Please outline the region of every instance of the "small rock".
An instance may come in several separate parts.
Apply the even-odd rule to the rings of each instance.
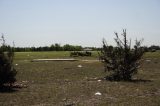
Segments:
[[[14,64],[17,66],[18,66],[18,64]]]
[[[69,79],[65,79],[64,81],[66,82],[70,82]]]
[[[146,60],[146,62],[150,62],[152,60]]]
[[[96,77],[93,79],[97,80],[99,78]]]
[[[139,91],[138,87],[136,90],[137,91]]]
[[[64,97],[63,101],[67,101],[66,97],[65,99]]]
[[[98,80],[98,82],[101,82],[103,80]]]
[[[82,65],[79,65],[76,67],[81,68],[82,68]]]
[[[96,96],[100,96],[103,95],[99,92],[96,92],[95,94]]]
[[[22,83],[28,83],[30,81],[22,81]]]

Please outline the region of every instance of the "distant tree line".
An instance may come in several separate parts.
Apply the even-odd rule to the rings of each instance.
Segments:
[[[82,50],[82,46],[76,46],[67,44],[63,46],[59,45],[61,44],[56,43],[54,44],[53,44],[50,46],[45,46],[41,47],[43,46],[37,47],[15,47],[15,51],[18,52],[23,52],[38,51],[81,51]]]
[[[152,45],[148,47],[146,46],[145,46],[140,47],[144,49],[144,52],[155,52],[159,50],[160,50],[160,46],[156,45]],[[114,48],[114,47],[110,45],[110,47]],[[97,50],[101,50],[100,51],[102,50],[98,48]]]
[[[154,52],[158,50],[160,50],[160,46],[156,45],[151,45],[150,47],[146,47],[146,45],[144,48],[145,52]]]
[[[56,43],[54,44],[53,44],[49,46],[45,46],[41,47],[43,46],[37,47],[14,47],[14,51],[17,52],[27,52],[42,51],[83,51],[84,48],[81,46],[74,45],[66,44],[62,46],[60,44]],[[87,47],[93,50],[98,50],[101,48],[91,47]],[[10,49],[10,46],[6,46],[7,47],[5,47],[7,51],[9,47]]]
[[[42,51],[83,51],[84,49],[85,48],[89,48],[93,50],[94,51],[100,51],[101,49],[102,48],[92,47],[84,47],[75,45],[66,44],[62,46],[60,44],[56,43],[54,44],[53,44],[49,46],[32,47],[14,47],[14,51],[17,52],[27,52]],[[152,45],[148,47],[146,46],[143,47],[146,53],[147,52],[154,52],[158,50],[160,50],[160,46],[156,45]],[[5,45],[4,50],[6,51],[10,49],[10,46]]]

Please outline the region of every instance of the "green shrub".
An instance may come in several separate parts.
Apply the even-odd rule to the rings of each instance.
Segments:
[[[122,40],[119,38],[118,33],[115,33],[116,36],[115,41],[117,45],[116,47],[110,46],[106,43],[105,39],[103,39],[103,47],[100,53],[100,60],[104,63],[105,71],[107,71],[111,74],[105,78],[112,80],[132,80],[132,76],[137,73],[138,67],[140,66],[140,62],[142,55],[143,57],[144,52],[143,48],[141,46],[142,40],[136,40],[133,48],[131,48],[131,39],[129,43],[126,36],[126,30],[123,30],[123,31],[122,35],[124,39]]]
[[[15,77],[17,72],[13,66],[14,50],[15,49],[9,46],[6,46],[5,41],[3,35],[1,38],[2,43],[0,47],[0,86],[8,85],[12,85],[16,80],[16,79]]]

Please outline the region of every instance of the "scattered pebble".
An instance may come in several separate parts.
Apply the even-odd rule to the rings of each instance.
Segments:
[[[103,80],[98,80],[98,82],[101,82]]]
[[[64,81],[66,82],[70,82],[69,79],[65,79]]]
[[[82,68],[82,65],[79,65],[76,67],[81,68]]]
[[[96,92],[95,94],[96,96],[100,96],[103,95],[99,92]]]
[[[67,101],[66,97],[65,99],[64,97],[63,101]]]
[[[99,78],[96,77],[93,79],[97,80]]]
[[[22,83],[28,83],[30,81],[22,81]]]
[[[18,64],[14,64],[17,66],[18,66]]]
[[[150,62],[152,60],[146,60],[146,62]]]
[[[139,91],[138,87],[136,90],[137,91]]]

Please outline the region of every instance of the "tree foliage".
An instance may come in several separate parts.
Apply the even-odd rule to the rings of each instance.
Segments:
[[[127,40],[126,31],[127,30],[123,30],[123,31],[122,35],[124,39],[122,41],[119,37],[118,33],[115,33],[116,36],[115,41],[117,45],[116,47],[110,46],[106,43],[105,39],[103,39],[103,47],[100,54],[100,61],[101,59],[104,64],[105,70],[106,71],[110,72],[110,75],[106,77],[107,79],[112,80],[131,80],[133,75],[136,74],[138,69],[140,65],[140,61],[142,56],[143,56],[144,52],[143,47],[142,49],[141,44],[143,40],[135,40],[135,44],[132,49],[131,46],[131,40],[129,41]]]
[[[60,44],[56,43],[54,44],[50,45],[52,46],[37,47],[16,47],[14,48],[15,52],[23,52],[38,51],[81,51],[83,49],[82,46],[79,46],[66,44],[62,46]]]
[[[16,80],[16,79],[15,77],[17,72],[13,66],[14,50],[14,48],[9,46],[6,46],[4,36],[2,35],[1,39],[0,39],[2,43],[1,42],[0,49],[0,86],[4,86],[4,84],[7,84],[12,85],[12,82],[13,84]]]

